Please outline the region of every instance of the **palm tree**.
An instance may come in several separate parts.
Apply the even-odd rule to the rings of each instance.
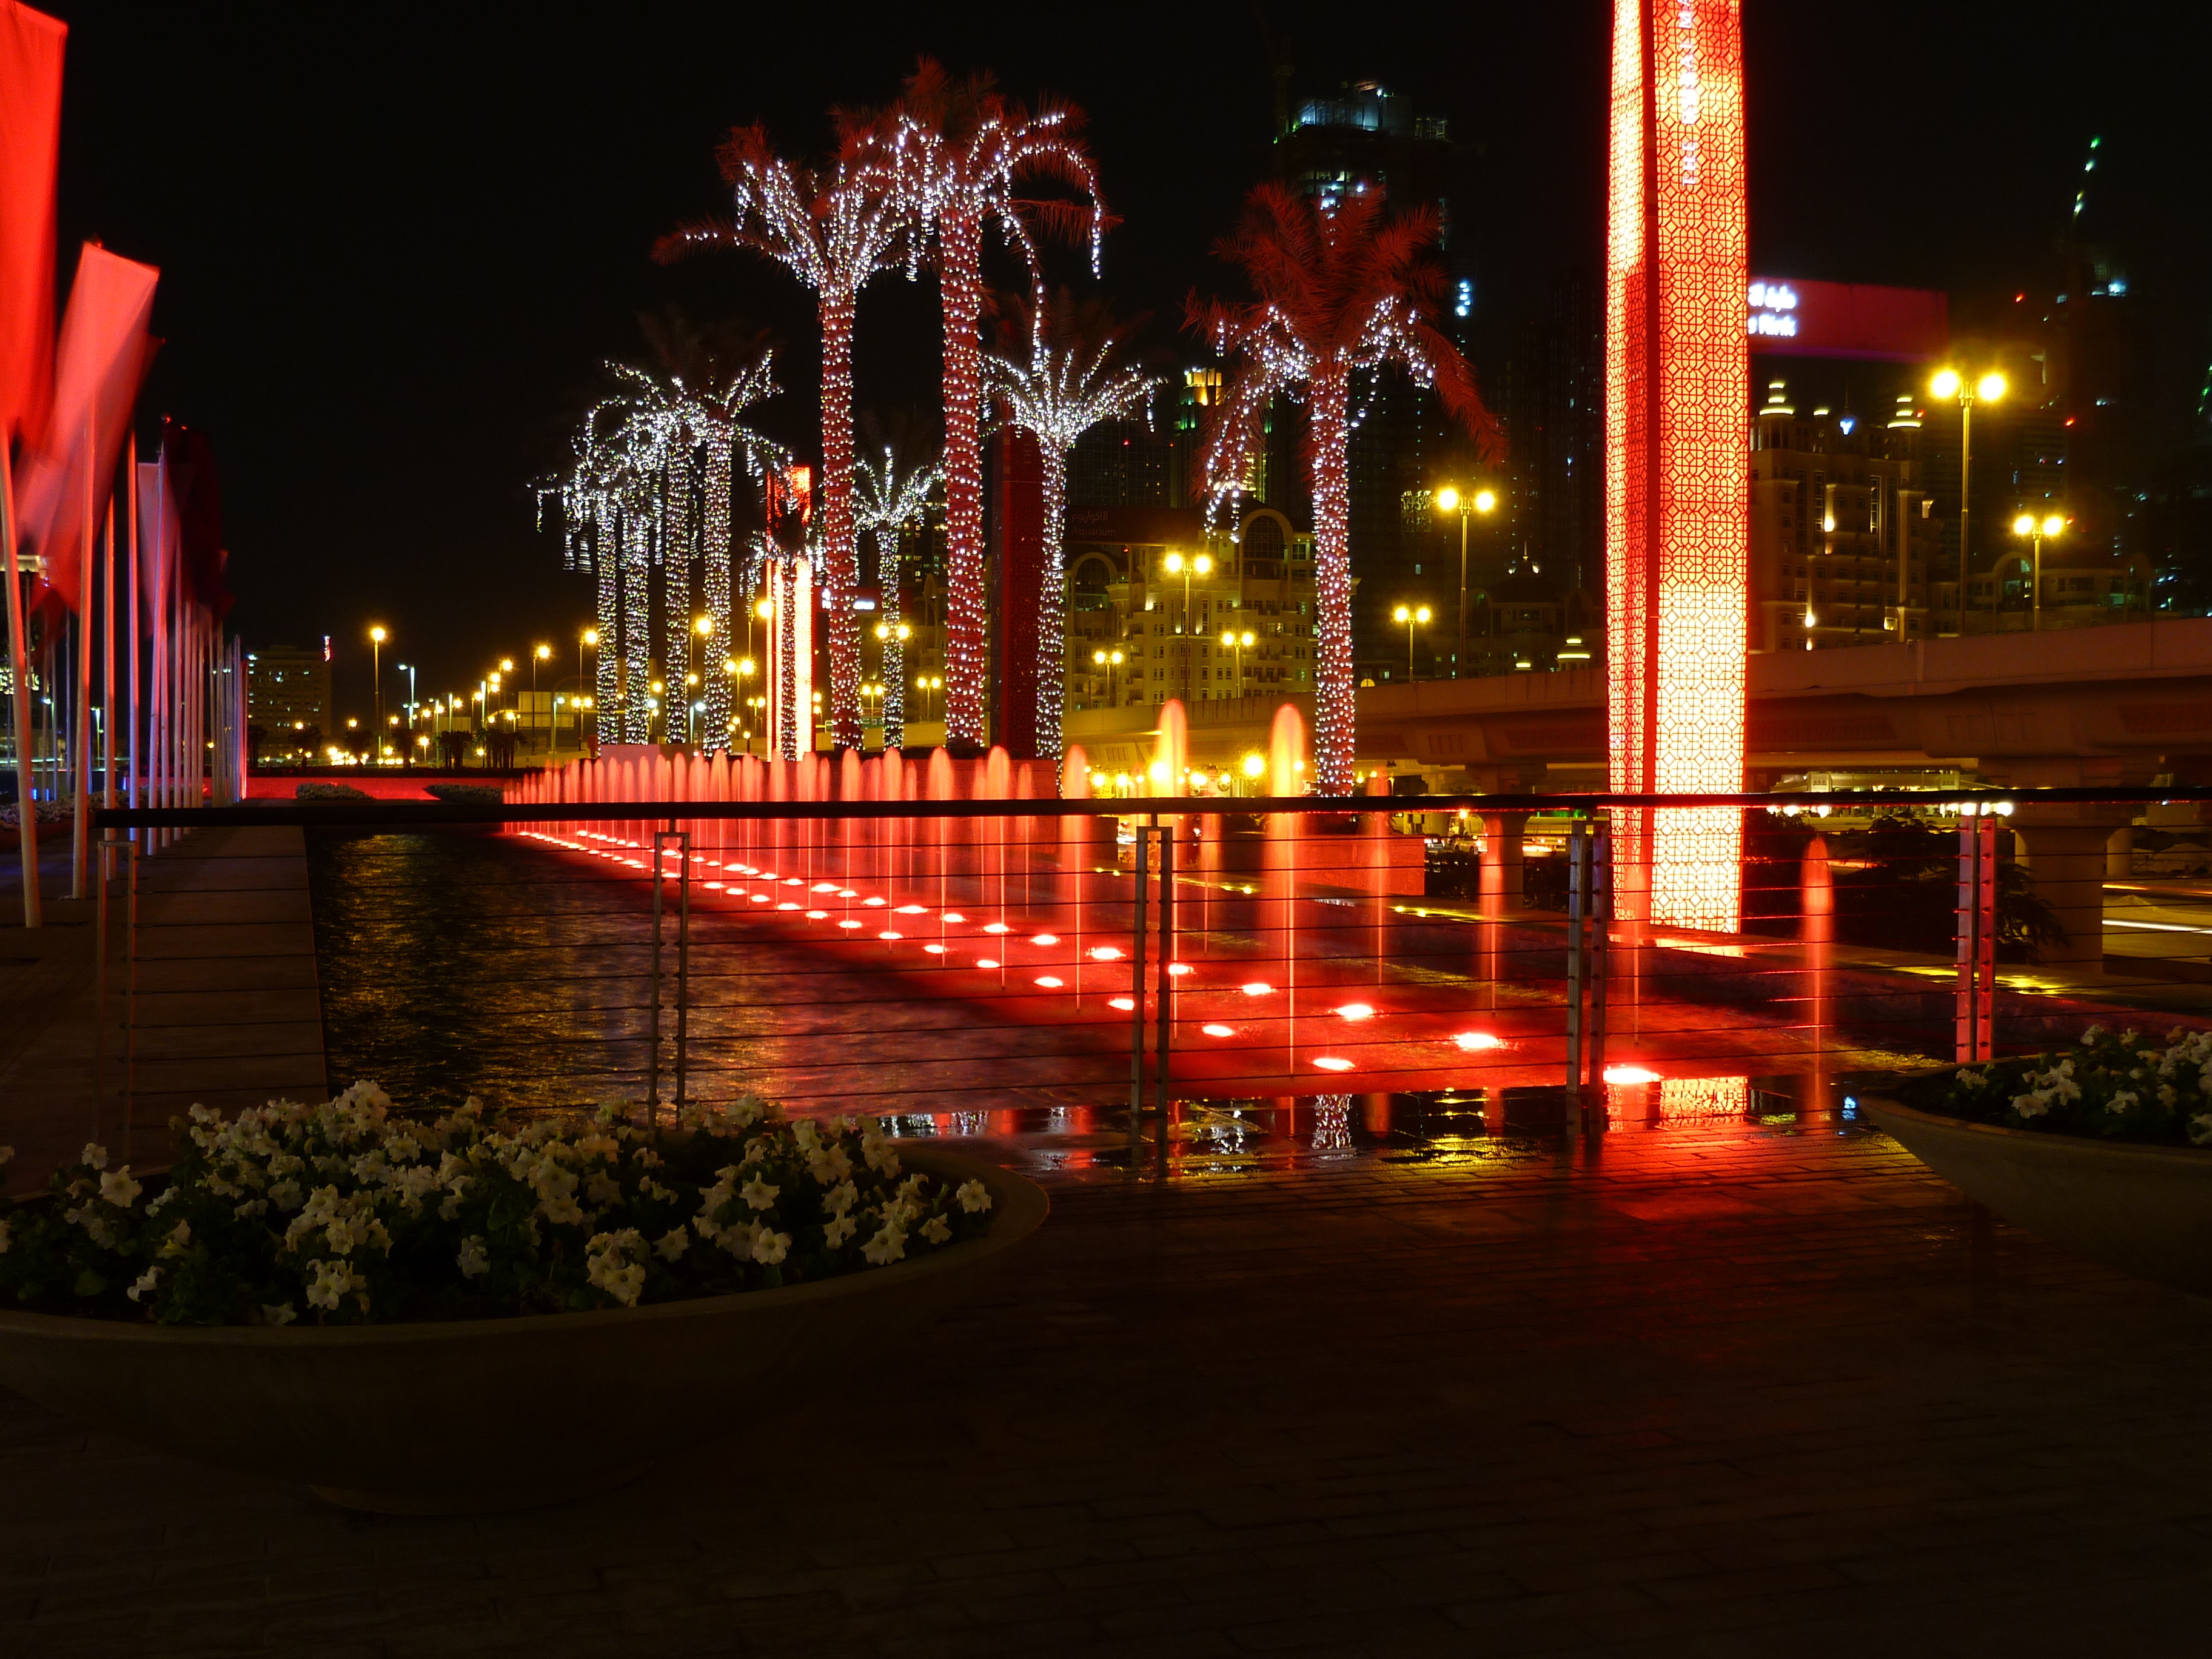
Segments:
[[[1049,102],[1031,112],[998,92],[992,76],[981,72],[957,82],[935,61],[924,57],[908,80],[896,112],[912,143],[915,209],[934,235],[944,329],[945,474],[949,582],[945,677],[947,744],[980,748],[984,729],[984,605],[981,428],[983,293],[981,258],[986,230],[994,224],[1035,270],[1038,260],[1029,228],[1031,220],[1058,234],[1087,234],[1095,273],[1100,241],[1109,223],[1081,134],[1086,118],[1073,105]],[[1027,199],[1016,193],[1026,179],[1057,181],[1085,199]]]
[[[575,437],[570,470],[538,485],[540,499],[558,501],[566,524],[571,566],[592,565],[599,574],[600,669],[597,696],[602,741],[646,741],[650,714],[644,699],[624,694],[648,682],[651,642],[646,628],[651,570],[662,571],[665,627],[664,670],[673,696],[679,696],[692,642],[691,565],[698,562],[715,645],[726,646],[731,633],[731,497],[734,460],[739,454],[755,477],[787,465],[786,452],[739,420],[745,408],[775,393],[772,355],[764,335],[732,323],[696,329],[672,313],[663,319],[641,319],[659,362],[654,369],[608,362],[613,389],[590,409]],[[703,681],[708,747],[726,747],[729,714],[727,677],[712,672],[713,653]]]
[[[702,246],[743,247],[781,264],[816,294],[823,342],[821,375],[823,474],[818,498],[825,557],[833,738],[841,747],[861,744],[860,632],[853,602],[858,572],[853,504],[852,341],[859,292],[872,276],[892,264],[909,233],[915,188],[910,134],[891,123],[861,113],[836,112],[836,153],[821,167],[799,167],[776,154],[763,125],[735,129],[717,154],[734,198],[734,217],[687,225],[657,246],[656,255],[666,261]]]
[[[1096,425],[1149,411],[1151,398],[1161,380],[1122,361],[1129,337],[1145,319],[1118,325],[1103,299],[1079,300],[1064,287],[1048,301],[1041,292],[1029,304],[1015,303],[1017,319],[1009,353],[988,360],[991,387],[1012,425],[1033,434],[1040,448],[1043,556],[1037,618],[1036,734],[1042,757],[1059,759],[1063,738],[1066,628],[1064,556],[1067,457],[1080,436]]]
[[[885,426],[869,417],[863,419],[872,456],[863,456],[857,464],[856,529],[862,537],[872,533],[876,538],[878,584],[881,596],[880,621],[883,744],[888,748],[903,746],[904,623],[898,547],[900,532],[922,517],[943,478],[934,455],[924,455],[925,446],[910,420],[895,418]]]
[[[1471,369],[1455,344],[1432,324],[1443,276],[1422,253],[1437,238],[1438,218],[1429,207],[1387,215],[1379,190],[1359,191],[1332,202],[1304,198],[1271,180],[1250,191],[1238,229],[1217,245],[1218,256],[1242,268],[1259,298],[1254,302],[1187,301],[1188,323],[1231,363],[1202,449],[1203,486],[1218,514],[1232,503],[1264,439],[1265,411],[1276,394],[1304,392],[1308,421],[1304,447],[1315,516],[1320,643],[1315,678],[1316,790],[1324,794],[1348,794],[1353,787],[1354,720],[1348,543],[1347,452],[1356,380],[1395,363],[1438,393],[1447,411],[1467,425],[1486,463],[1503,455],[1503,435],[1480,397]]]

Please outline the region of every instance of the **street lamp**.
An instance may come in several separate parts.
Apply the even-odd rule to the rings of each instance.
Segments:
[[[1222,633],[1221,641],[1224,647],[1232,649],[1235,653],[1237,696],[1240,697],[1243,695],[1242,658],[1243,652],[1256,643],[1255,635],[1249,629],[1240,634],[1231,629]]]
[[[1432,614],[1430,607],[1425,605],[1414,608],[1401,605],[1394,611],[1394,620],[1405,624],[1408,633],[1408,680],[1415,679],[1414,659],[1414,631],[1417,627],[1429,623]]]
[[[1930,382],[1930,393],[1939,399],[1956,399],[1961,412],[1961,483],[1960,526],[1960,632],[1963,635],[1971,569],[1968,541],[1970,515],[1971,417],[1976,402],[1999,402],[2008,388],[2003,374],[1991,370],[1971,384],[1954,368],[1940,369]],[[1992,627],[1994,631],[1999,585],[1992,570]]]
[[[1467,628],[1468,611],[1468,544],[1470,516],[1474,512],[1486,515],[1494,510],[1498,501],[1494,492],[1486,489],[1475,491],[1472,496],[1464,496],[1455,488],[1448,486],[1437,492],[1436,502],[1440,511],[1460,514],[1462,531],[1461,544],[1457,645],[1454,665],[1454,678],[1461,676],[1467,653]]]
[[[1177,630],[1181,634],[1188,634],[1191,599],[1191,582],[1194,575],[1202,576],[1212,573],[1212,562],[1209,556],[1202,553],[1187,561],[1180,552],[1170,552],[1164,562],[1164,568],[1169,575],[1181,574],[1183,579],[1184,590],[1182,611]]]
[[[1092,658],[1094,667],[1103,670],[1109,683],[1109,696],[1114,706],[1120,706],[1117,677],[1118,671],[1126,659],[1125,653],[1121,650],[1107,651],[1102,648],[1094,651]]]
[[[381,697],[380,667],[380,646],[388,636],[386,629],[380,625],[374,625],[368,630],[372,644],[373,668],[373,698],[376,727],[380,730],[383,725]]]
[[[2051,514],[2039,521],[2033,514],[2023,513],[2015,519],[2012,526],[2013,534],[2031,539],[2032,547],[2031,572],[2031,631],[2039,631],[2040,599],[2040,550],[2044,539],[2057,538],[2066,529],[2063,515]]]

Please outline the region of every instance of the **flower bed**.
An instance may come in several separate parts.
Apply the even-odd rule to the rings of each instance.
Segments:
[[[2212,1145],[2212,1033],[2172,1030],[2162,1046],[2132,1030],[2112,1033],[2093,1024],[2074,1050],[1959,1068],[1944,1079],[1899,1090],[1906,1103],[1969,1120],[2040,1132],[2162,1145]]]
[[[364,1081],[324,1106],[276,1102],[227,1120],[201,1107],[177,1123],[188,1150],[164,1178],[141,1178],[89,1146],[81,1164],[56,1171],[43,1198],[0,1206],[0,1307],[173,1324],[359,1324],[374,1322],[465,1320],[615,1308],[789,1286],[884,1266],[988,1232],[993,1200],[980,1180],[952,1183],[905,1171],[889,1138],[852,1120],[791,1122],[759,1099],[686,1110],[672,1131],[647,1132],[607,1111],[593,1121],[518,1120],[471,1102],[434,1119],[396,1115],[380,1088]]]

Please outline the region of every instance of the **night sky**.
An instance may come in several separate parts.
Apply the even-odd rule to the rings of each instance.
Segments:
[[[1207,250],[1266,163],[1272,91],[1263,27],[1294,63],[1301,94],[1371,77],[1446,116],[1472,153],[1455,218],[1476,273],[1487,357],[1557,270],[1599,258],[1608,8],[1600,0],[1448,5],[1124,3],[1047,24],[1059,7],[989,3],[908,7],[457,3],[417,8],[104,3],[48,6],[71,24],[60,190],[64,277],[84,237],[163,268],[155,326],[166,341],[146,406],[204,427],[221,460],[237,622],[250,646],[337,637],[341,714],[366,702],[368,623],[393,629],[386,659],[420,663],[425,696],[544,638],[568,654],[591,606],[585,579],[561,573],[556,538],[536,531],[529,482],[558,465],[600,358],[640,353],[636,313],[675,302],[697,316],[742,315],[779,331],[786,387],[810,386],[811,305],[780,270],[728,254],[664,270],[647,257],[657,234],[723,204],[711,149],[729,125],[760,118],[794,151],[823,145],[829,105],[886,101],[918,52],[995,70],[1011,92],[1060,94],[1085,108],[1109,204],[1126,222],[1108,242],[1103,285],[1123,312],[1153,310],[1168,341],[1187,290],[1220,281]],[[2212,157],[2203,78],[2212,34],[2197,5],[1750,0],[1753,268],[1778,275],[1948,288],[1960,301],[2027,284],[2051,268],[2092,133],[2104,136],[2087,225],[2118,248],[2156,319],[2162,429],[2182,442],[2212,343]],[[932,287],[879,276],[864,298],[858,349],[860,403],[886,409],[931,401],[938,351]],[[781,398],[765,422],[804,444],[811,419],[804,395]]]

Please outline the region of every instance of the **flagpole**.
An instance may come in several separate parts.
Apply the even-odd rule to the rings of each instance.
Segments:
[[[116,805],[114,772],[116,757],[115,717],[117,629],[115,619],[116,577],[116,531],[114,502],[111,497],[106,511],[105,532],[104,590],[101,602],[103,635],[102,663],[103,685],[100,704],[102,714],[102,806],[112,810]],[[104,879],[106,870],[103,860],[101,873]]]
[[[144,757],[140,726],[141,704],[140,657],[141,597],[140,593],[139,476],[135,429],[129,438],[127,520],[129,616],[125,628],[129,647],[128,695],[129,705],[129,804],[134,810],[141,805],[141,784]],[[131,833],[134,841],[142,838],[135,828]]]
[[[70,723],[72,825],[72,899],[82,900],[89,896],[91,716],[93,617],[95,562],[96,482],[91,464],[96,453],[94,418],[88,411],[85,424],[86,441],[84,494],[76,624],[75,693]]]
[[[0,430],[0,543],[4,543],[9,637],[16,762],[19,846],[22,872],[24,927],[33,928],[42,927],[42,908],[38,871],[36,811],[33,791],[29,655],[16,542],[13,472],[8,435]]]

